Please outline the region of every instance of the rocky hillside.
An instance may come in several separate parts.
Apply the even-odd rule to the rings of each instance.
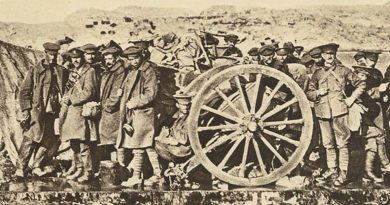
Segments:
[[[89,42],[104,43],[112,39],[124,44],[130,39],[145,35],[160,34],[172,31],[181,34],[186,33],[189,28],[202,29],[216,33],[220,31],[236,33],[248,39],[243,44],[239,45],[245,53],[250,47],[257,45],[267,36],[271,36],[282,42],[287,41],[293,41],[308,48],[331,41],[339,43],[343,49],[372,48],[386,49],[390,47],[390,6],[329,6],[279,10],[260,8],[238,8],[231,6],[215,6],[198,13],[183,9],[167,8],[156,8],[134,7],[121,7],[113,11],[108,11],[92,9],[78,11],[68,16],[64,22],[60,22],[34,25],[14,23],[0,23],[0,39],[25,47],[29,46],[36,49],[40,49],[43,42],[47,40],[56,40],[62,38],[66,35],[70,36],[77,41],[75,45],[79,45]]]

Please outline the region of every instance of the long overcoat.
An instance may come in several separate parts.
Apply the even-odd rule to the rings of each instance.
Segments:
[[[158,89],[157,80],[155,69],[156,65],[148,61],[144,61],[137,70],[132,70],[128,73],[123,85],[123,95],[120,102],[120,128],[122,128],[125,123],[130,121],[133,128],[134,128],[134,132],[132,136],[127,135],[122,129],[119,130],[116,147],[133,149],[153,147],[155,131],[155,119],[156,117],[154,107],[154,102],[156,98]],[[134,109],[128,110],[125,103],[133,104]]]
[[[88,102],[97,101],[97,98],[99,90],[97,76],[94,69],[88,64],[86,63],[78,70],[80,77],[76,83],[67,91],[65,95],[69,96],[71,103],[69,106],[64,106],[60,109],[67,109],[64,121],[62,125],[61,134],[61,141],[67,141],[73,139],[93,141],[98,141],[98,133],[96,119],[90,118],[86,118],[81,115],[82,111],[83,105]]]
[[[20,87],[19,97],[19,101],[20,107],[22,111],[26,110],[30,110],[31,118],[30,123],[30,127],[24,134],[24,136],[28,137],[34,141],[40,143],[44,134],[45,126],[45,121],[44,117],[45,113],[45,109],[49,95],[50,86],[52,85],[52,76],[50,72],[49,65],[43,60],[35,66],[30,68],[27,73],[25,78]],[[61,66],[57,65],[53,67],[56,74],[60,94],[62,95],[64,91],[66,82],[68,77],[68,73],[66,69]]]
[[[115,144],[117,139],[119,127],[119,118],[120,120],[119,106],[120,100],[122,93],[120,92],[123,80],[126,76],[125,73],[125,69],[122,60],[119,60],[110,68],[103,72],[101,77],[100,94],[100,101],[102,106],[102,110],[100,122],[99,127],[99,134],[100,140],[99,145],[108,145]]]

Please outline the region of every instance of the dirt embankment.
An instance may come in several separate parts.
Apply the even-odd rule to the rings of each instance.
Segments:
[[[21,130],[17,121],[17,117],[19,112],[19,108],[17,98],[19,91],[19,86],[23,80],[25,74],[30,67],[37,63],[40,58],[41,60],[42,52],[28,49],[17,46],[1,41],[0,42],[0,138],[5,142],[7,151],[13,163],[15,164],[16,156],[16,151],[20,144],[21,138]]]

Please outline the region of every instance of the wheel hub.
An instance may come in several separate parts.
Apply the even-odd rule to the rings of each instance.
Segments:
[[[258,130],[258,126],[256,122],[252,121],[250,121],[247,125],[248,131],[252,132],[252,133],[257,131]]]

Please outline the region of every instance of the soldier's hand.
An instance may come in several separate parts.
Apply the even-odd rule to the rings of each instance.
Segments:
[[[61,101],[61,103],[66,105],[70,105],[71,103],[69,96],[64,96]]]
[[[389,83],[384,83],[380,84],[380,86],[378,88],[379,92],[384,92],[388,89]]]
[[[317,90],[317,95],[319,96],[323,96],[327,94],[328,94],[328,90],[324,88],[320,88],[322,89]]]
[[[350,107],[351,107],[355,100],[354,98],[349,97],[344,100],[347,106]]]

